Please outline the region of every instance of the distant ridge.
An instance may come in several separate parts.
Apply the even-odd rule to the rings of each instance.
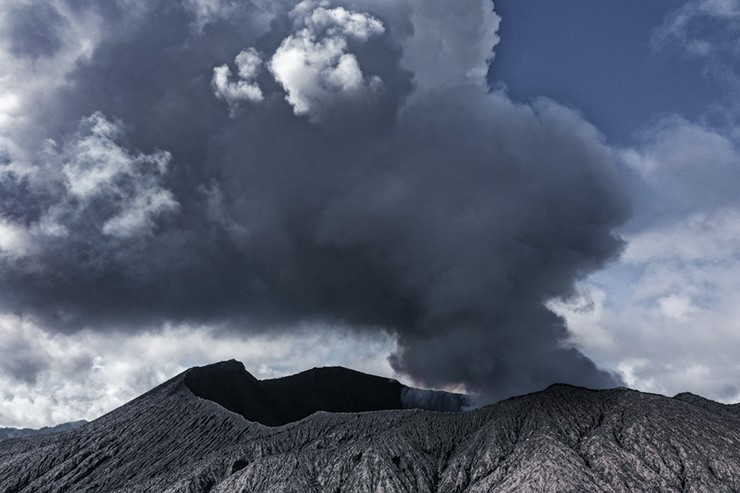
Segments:
[[[740,417],[736,409],[685,393],[672,398],[622,388],[596,391],[565,385],[553,385],[542,391],[509,399],[474,411],[453,413],[412,410],[378,410],[371,412],[315,412],[297,421],[292,421],[320,407],[348,408],[382,404],[399,382],[338,368],[319,369],[286,378],[259,382],[235,361],[191,369],[103,417],[73,431],[0,442],[0,493],[63,492],[274,493],[387,493],[558,492],[740,492]],[[288,424],[276,427],[242,417],[245,413],[273,423],[290,420]]]
[[[68,422],[53,426],[38,428],[40,429],[22,428],[14,428],[10,427],[0,428],[0,441],[16,438],[20,438],[44,434],[61,432],[76,429],[88,423],[84,420],[80,420],[78,421]]]
[[[716,402],[688,392],[682,392],[673,397],[675,399],[690,403],[714,413],[728,413],[732,415],[740,416],[740,404],[724,404]]]

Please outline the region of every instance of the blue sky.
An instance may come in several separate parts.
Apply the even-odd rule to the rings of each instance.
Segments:
[[[579,0],[564,2],[498,0],[495,10],[503,17],[499,33],[502,40],[496,49],[496,58],[489,73],[491,81],[503,81],[513,98],[524,99],[546,96],[578,109],[603,132],[610,142],[617,145],[626,145],[634,142],[634,135],[662,115],[678,113],[690,119],[697,119],[725,97],[723,82],[704,71],[703,60],[687,57],[678,46],[662,46],[656,42],[656,31],[682,3],[674,0],[658,0],[647,2],[628,0],[616,2]]]
[[[230,0],[188,0],[168,6],[125,0],[104,4],[75,0],[29,0],[0,9],[0,142],[0,426],[38,426],[98,416],[190,366],[236,357],[258,377],[274,377],[316,366],[338,364],[431,387],[474,391],[489,400],[538,389],[557,381],[597,387],[619,385],[670,395],[687,390],[726,402],[740,402],[740,182],[740,71],[740,4],[732,0],[568,0],[497,0],[492,13],[488,0],[314,0],[241,3]]]

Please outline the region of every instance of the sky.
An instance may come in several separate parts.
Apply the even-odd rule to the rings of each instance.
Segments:
[[[191,366],[235,358],[259,378],[277,377],[316,366],[341,365],[421,386],[472,392],[481,404],[562,382],[594,388],[625,386],[670,395],[687,390],[723,402],[740,402],[740,201],[739,96],[740,4],[729,0],[624,0],[617,2],[526,0],[186,0],[171,2],[60,0],[19,0],[0,4],[0,321],[0,426],[35,427],[102,415]]]

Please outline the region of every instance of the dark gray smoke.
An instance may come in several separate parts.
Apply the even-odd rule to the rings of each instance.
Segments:
[[[61,47],[63,43],[63,31],[67,27],[66,20],[53,5],[45,2],[39,2],[19,3],[12,7],[9,12],[10,22],[6,20],[9,34],[9,49],[15,57],[36,59],[53,56]]]
[[[48,328],[62,331],[128,329],[181,321],[216,323],[234,330],[287,330],[303,321],[324,321],[364,330],[384,330],[398,337],[399,350],[390,357],[394,368],[421,383],[438,386],[460,384],[494,397],[535,389],[556,381],[600,387],[618,383],[576,350],[564,346],[565,323],[543,305],[550,299],[570,295],[575,281],[604,265],[620,251],[621,241],[610,232],[628,217],[628,208],[611,155],[598,132],[574,112],[548,100],[516,104],[501,90],[490,91],[483,78],[496,40],[497,19],[487,2],[434,0],[261,2],[197,1],[105,4],[70,0],[56,4],[73,26],[78,18],[99,27],[94,51],[78,59],[64,80],[28,104],[27,125],[10,137],[31,156],[24,164],[8,149],[0,181],[1,307],[38,318]],[[24,53],[52,54],[43,42],[12,38],[11,43],[27,43]]]

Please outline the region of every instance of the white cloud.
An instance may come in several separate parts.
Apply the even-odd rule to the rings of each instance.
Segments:
[[[93,419],[113,409],[190,367],[233,358],[242,361],[250,372],[259,378],[275,378],[317,366],[342,365],[375,374],[394,376],[386,357],[395,345],[389,336],[375,333],[363,336],[344,331],[340,328],[308,326],[289,335],[269,334],[247,336],[220,332],[217,328],[198,326],[169,326],[133,334],[84,331],[66,335],[46,331],[29,320],[5,313],[0,318],[0,426],[36,427],[79,419]]]
[[[552,304],[555,311],[566,317],[571,334],[571,342],[598,361],[618,370],[629,387],[671,395],[685,391],[728,402],[740,402],[740,368],[736,356],[740,350],[740,325],[738,321],[740,298],[737,294],[740,286],[735,280],[740,273],[740,263],[734,262],[719,267],[709,268],[693,265],[687,268],[674,264],[639,268],[634,284],[622,285],[616,280],[630,265],[613,267],[607,272],[598,275],[582,286],[582,296],[591,301],[590,310],[577,310],[579,301]],[[674,283],[664,283],[661,277],[667,273],[676,278]]]
[[[19,101],[19,95],[9,92],[0,95],[0,129],[12,121],[14,116],[18,113]]]
[[[313,122],[324,118],[327,112],[337,105],[371,101],[384,85],[378,76],[365,76],[355,55],[349,52],[349,41],[361,42],[384,32],[384,26],[379,20],[365,13],[349,11],[341,7],[326,9],[327,2],[304,0],[292,12],[297,31],[283,40],[270,61],[269,67],[277,82],[281,84],[287,94],[286,99],[293,107],[296,115],[308,115]]]
[[[32,241],[26,228],[0,218],[0,258],[4,255],[14,258],[22,257],[28,254],[32,246]]]
[[[296,115],[307,115],[312,122],[321,121],[335,107],[350,104],[367,104],[383,89],[383,82],[378,76],[364,76],[356,55],[350,52],[350,43],[361,43],[384,32],[385,28],[379,20],[368,14],[349,10],[343,7],[328,8],[328,1],[303,0],[291,12],[295,32],[285,38],[267,63],[268,69],[286,93],[285,99],[291,104]],[[265,97],[256,80],[263,60],[253,47],[240,52],[235,60],[238,70],[239,80],[231,81],[232,73],[227,65],[216,66],[213,71],[212,86],[215,96],[228,104],[231,118],[237,116],[244,102],[261,102]]]
[[[76,63],[90,56],[101,37],[101,19],[91,12],[85,11],[74,11],[67,1],[49,0],[48,4],[56,11],[62,20],[59,24],[58,29],[60,44],[57,51],[50,55],[34,59],[13,54],[11,35],[14,9],[25,4],[21,2],[0,2],[0,64],[3,68],[0,77],[0,136],[0,151],[8,151],[11,147],[15,157],[22,157],[22,146],[17,146],[27,138],[32,138],[37,130],[28,115],[51,93],[66,83],[66,75],[76,67]]]
[[[107,220],[103,225],[102,232],[111,236],[123,238],[143,234],[150,234],[155,225],[154,218],[166,212],[178,209],[178,204],[174,199],[170,191],[159,188],[143,189],[132,197],[128,199],[127,203],[121,212]]]
[[[727,207],[732,208],[737,202],[737,187],[740,182],[740,149],[734,131],[720,131],[700,122],[693,122],[677,116],[670,116],[660,120],[656,125],[644,132],[638,146],[619,152],[626,166],[634,172],[635,184],[635,207],[638,221],[661,229],[660,234],[666,237],[673,234],[668,230],[677,222],[689,218],[694,235],[702,233],[697,230],[704,221],[702,214],[711,213],[716,221],[723,216],[712,212]],[[630,254],[636,254],[640,245],[635,245]],[[692,245],[682,242],[676,242],[676,247]]]
[[[173,194],[162,186],[161,181],[167,171],[172,156],[167,151],[157,151],[151,154],[135,153],[120,146],[117,142],[123,135],[122,123],[108,120],[98,112],[82,120],[77,136],[58,151],[51,147],[47,155],[52,163],[60,163],[63,184],[67,193],[55,207],[51,207],[40,221],[38,231],[52,234],[65,230],[68,222],[85,215],[80,213],[95,201],[106,201],[111,212],[102,217],[85,216],[89,220],[101,220],[100,229],[104,234],[117,237],[125,237],[150,234],[155,225],[155,219],[165,213],[174,211],[179,207]]]
[[[657,182],[667,179],[672,175],[678,175],[679,179],[684,177],[686,173],[693,173],[697,176],[709,174],[713,175],[724,170],[736,168],[737,152],[736,145],[730,136],[724,135],[702,123],[689,121],[675,114],[662,119],[653,127],[644,133],[643,144],[640,149],[630,149],[624,152],[625,162],[646,179]]]
[[[185,0],[185,4],[191,11],[195,17],[194,23],[197,30],[200,31],[208,24],[226,18],[237,10],[237,6],[233,0]]]
[[[421,89],[432,88],[463,83],[484,84],[488,66],[494,55],[493,49],[499,41],[498,32],[501,19],[493,10],[493,4],[488,0],[448,1],[450,0],[412,0],[411,4],[413,11],[411,20],[415,32],[405,42],[403,58],[403,64],[414,72],[414,82]],[[470,8],[471,3],[479,5],[479,9]]]
[[[641,146],[622,151],[625,164],[635,172],[636,219],[623,230],[627,247],[620,261],[581,284],[579,296],[567,302],[552,302],[552,309],[566,317],[573,343],[598,362],[618,370],[628,385],[643,390],[669,394],[690,391],[712,398],[733,402],[740,401],[740,366],[735,355],[740,354],[740,202],[736,191],[740,185],[740,152],[735,131],[721,131],[674,116],[662,120],[644,133]]]
[[[361,61],[352,48],[386,32],[386,27],[381,20],[368,13],[352,9],[357,2],[347,2],[347,6],[332,7],[328,0],[302,0],[291,12],[294,32],[285,38],[267,63],[267,67],[286,93],[285,99],[290,103],[296,115],[307,115],[312,122],[322,121],[338,109],[372,104],[386,87],[378,75],[364,73]],[[498,31],[500,18],[494,11],[490,0],[472,0],[457,2],[442,0],[412,0],[402,6],[384,2],[374,6],[382,10],[409,9],[412,28],[401,40],[403,44],[402,66],[414,72],[414,85],[421,90],[464,84],[485,86],[488,67],[494,55],[493,48],[499,42]],[[232,117],[238,114],[240,102],[262,100],[262,94],[254,82],[252,73],[236,82],[230,82],[231,72],[225,64],[214,69],[213,86],[215,95],[228,103]],[[401,31],[410,26],[395,26]]]
[[[657,299],[658,306],[664,317],[678,321],[685,321],[688,315],[697,310],[690,297],[684,295],[674,294],[670,294]]]
[[[206,26],[223,20],[232,19],[240,14],[240,9],[244,7],[244,2],[237,0],[184,0],[184,5],[190,12],[193,16],[193,21],[192,26],[196,32],[201,33]],[[254,22],[254,27],[261,26],[269,26],[274,16],[274,11],[276,2],[272,0],[250,0],[250,20]]]
[[[99,112],[80,121],[78,132],[68,141],[60,145],[53,141],[47,141],[45,148],[32,163],[10,162],[3,170],[3,179],[27,185],[28,189],[11,198],[21,207],[36,207],[35,200],[44,202],[40,216],[31,223],[0,217],[0,258],[14,260],[39,254],[65,237],[75,236],[82,242],[89,240],[86,236],[92,232],[113,238],[122,239],[152,235],[160,217],[178,210],[179,205],[174,196],[163,184],[172,155],[165,151],[156,151],[150,154],[130,151],[117,143],[123,136],[124,128],[121,122],[108,120]]]
[[[660,44],[677,43],[681,46],[691,55],[704,57],[711,55],[714,50],[723,48],[718,43],[725,42],[728,33],[721,30],[706,29],[706,24],[702,30],[700,24],[710,22],[716,23],[714,27],[721,26],[725,30],[737,31],[740,18],[740,4],[734,0],[689,0],[669,15],[661,27],[655,31],[656,42]]]
[[[235,82],[230,82],[231,72],[227,65],[223,65],[213,68],[212,86],[215,96],[228,104],[231,118],[238,116],[243,102],[261,102],[264,98],[263,93],[255,79],[259,73],[262,63],[261,57],[253,48],[241,51],[236,57],[235,61],[240,79]]]
[[[342,7],[327,9],[329,2],[318,2],[311,0],[305,0],[296,9],[294,13],[309,11],[305,16],[298,15],[297,23],[303,23],[314,35],[323,32],[331,36],[344,35],[354,39],[364,41],[375,35],[384,33],[384,25],[377,19],[364,13],[349,11]]]
[[[655,30],[653,37],[654,46],[658,50],[664,50],[668,48],[677,48],[690,57],[704,62],[705,73],[718,76],[719,80],[730,83],[735,92],[740,89],[740,76],[736,62],[740,53],[740,4],[735,0],[688,0],[670,14],[659,28]]]
[[[262,64],[261,56],[253,49],[248,49],[240,52],[235,59],[235,63],[237,66],[239,75],[242,79],[249,80],[255,78],[258,74]]]
[[[711,262],[732,259],[734,255],[740,254],[740,209],[727,207],[708,212],[701,212],[665,225],[658,225],[628,237],[629,243],[624,255],[624,260],[628,262],[648,263],[652,260],[664,260],[680,262]]]

